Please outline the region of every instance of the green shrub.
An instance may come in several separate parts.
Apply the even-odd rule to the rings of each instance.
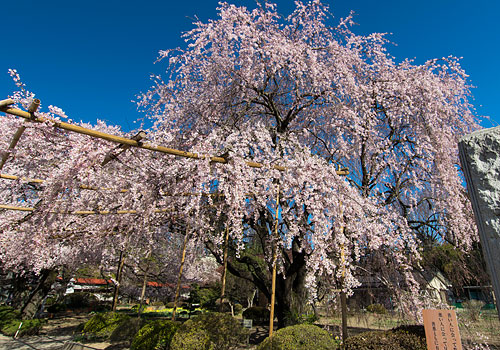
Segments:
[[[139,330],[133,339],[130,349],[133,350],[166,350],[171,349],[170,345],[173,337],[179,327],[179,323],[168,320],[156,320],[145,325]]]
[[[42,319],[32,319],[28,320],[12,319],[2,321],[0,328],[0,332],[7,336],[14,336],[19,328],[20,323],[22,322],[21,328],[18,334],[18,338],[26,335],[34,335],[38,334],[43,325],[46,321]]]
[[[401,331],[375,331],[362,333],[347,339],[344,344],[346,350],[426,350],[427,348],[425,338],[399,330]]]
[[[20,319],[21,317],[21,313],[17,310],[12,307],[3,305],[1,305],[0,308],[0,325],[4,322],[8,321],[12,319]]]
[[[179,329],[172,340],[171,350],[183,350],[198,343],[198,349],[229,350],[237,348],[239,344],[245,341],[248,335],[248,331],[241,326],[240,322],[235,319],[229,314],[215,313],[206,313],[198,316],[185,322]],[[206,339],[207,335],[209,339],[209,343]]]
[[[174,302],[169,302],[165,304],[165,307],[168,308],[174,308]],[[182,306],[186,305],[186,303],[181,301],[178,301],[177,306],[177,308],[184,307]]]
[[[314,322],[318,321],[319,318],[313,313],[307,314],[299,314],[299,313],[295,311],[291,311],[285,314],[285,322],[286,326],[289,326],[299,324],[314,324]]]
[[[105,339],[109,339],[115,330],[120,327],[122,323],[126,323],[130,320],[130,316],[123,314],[111,312],[105,313],[100,313],[93,316],[90,320],[86,322],[83,328],[82,334],[86,337],[91,339],[100,338]]]
[[[45,305],[48,306],[54,305],[57,301],[57,298],[54,296],[50,296],[45,299]]]
[[[99,303],[99,301],[93,294],[81,292],[77,292],[70,294],[66,295],[64,299],[64,303],[68,309],[79,309],[91,307]]]
[[[243,306],[241,305],[242,304],[236,303],[233,308],[234,309],[234,313],[235,315],[239,315],[242,311],[243,310]]]
[[[415,335],[421,338],[425,338],[426,337],[425,333],[425,329],[423,325],[401,325],[391,330],[394,332],[400,331]]]
[[[380,314],[387,314],[387,310],[383,305],[379,304],[371,304],[366,307],[366,310],[371,313]]]
[[[0,332],[7,336],[14,336],[18,329],[21,322],[23,323],[19,332],[18,336],[31,335],[39,334],[38,333],[41,328],[46,321],[39,319],[25,320],[21,320],[21,312],[9,306],[2,305],[0,308]]]
[[[67,308],[66,304],[60,303],[56,303],[52,305],[51,305],[47,308],[47,312],[54,314],[57,313],[62,312],[67,310]]]
[[[146,320],[134,317],[135,318],[131,318],[125,319],[121,322],[119,322],[116,328],[112,332],[109,338],[110,342],[118,342],[127,341],[130,343],[134,337],[145,324]]]
[[[204,329],[198,326],[193,326],[188,329],[182,332],[182,336],[174,336],[171,343],[171,350],[215,350],[215,345],[210,339],[209,333]]]
[[[252,319],[256,325],[267,324],[269,321],[270,316],[270,312],[267,308],[261,307],[252,307],[243,311],[243,314],[242,314],[245,319]]]
[[[135,312],[133,313],[137,313],[139,312],[139,308],[141,308],[141,314],[146,309],[146,305],[143,304],[141,307],[138,303],[137,305],[132,306],[131,311]]]
[[[257,348],[257,350],[308,350],[312,349],[319,350],[334,350],[338,348],[337,344],[330,334],[325,330],[313,325],[305,324],[300,324],[280,329],[274,333],[272,339],[266,338]]]
[[[467,300],[462,303],[462,305],[465,310],[467,315],[472,321],[476,321],[480,319],[481,310],[485,304],[483,301],[475,300]]]

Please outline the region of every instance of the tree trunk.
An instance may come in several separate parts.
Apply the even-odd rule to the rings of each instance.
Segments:
[[[278,328],[282,328],[297,323],[297,317],[303,313],[306,299],[307,301],[307,291],[305,287],[306,266],[304,261],[300,261],[300,264],[296,264],[295,273],[291,274],[285,278],[282,274],[278,274],[277,279],[276,299],[277,303],[276,315],[278,319]]]
[[[26,275],[13,274],[11,281],[12,288],[9,295],[7,302],[8,305],[16,309],[22,308],[24,304],[24,300],[29,297],[30,282],[31,278]]]
[[[51,290],[52,285],[56,279],[57,275],[57,272],[52,270],[43,270],[40,275],[39,282],[35,289],[30,293],[28,299],[24,303],[20,311],[23,319],[32,319],[36,314],[39,310],[41,306],[43,301],[48,294]]]

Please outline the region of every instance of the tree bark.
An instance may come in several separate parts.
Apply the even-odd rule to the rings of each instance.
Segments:
[[[52,270],[43,270],[40,275],[39,281],[35,289],[29,294],[28,299],[24,303],[20,310],[22,315],[22,319],[32,319],[36,315],[39,310],[41,306],[43,301],[48,294],[51,290],[52,285],[55,281],[57,276],[57,272]]]

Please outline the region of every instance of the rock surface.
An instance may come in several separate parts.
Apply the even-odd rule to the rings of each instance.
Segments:
[[[497,308],[500,317],[500,197],[500,127],[477,131],[464,137],[459,144],[460,158],[464,172],[478,228],[484,255],[489,271],[495,293]]]

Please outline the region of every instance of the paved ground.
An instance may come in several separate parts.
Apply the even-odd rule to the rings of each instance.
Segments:
[[[81,316],[63,317],[49,320],[48,324],[43,327],[39,335],[35,336],[27,336],[16,339],[0,334],[0,350],[83,350],[104,349],[110,345],[109,343],[98,343],[80,344],[72,343],[74,332],[77,326],[88,319],[88,316]]]
[[[59,336],[54,337],[40,336],[33,336],[21,338],[16,340],[11,337],[0,335],[0,350],[27,350],[32,349],[57,350],[61,349],[64,345],[65,341],[72,339],[68,336]]]
[[[0,350],[85,350],[104,349],[111,344],[107,343],[80,344],[71,342],[72,337],[67,335],[61,336],[49,336],[45,335],[35,336],[29,336],[18,339],[14,339],[0,334]]]

